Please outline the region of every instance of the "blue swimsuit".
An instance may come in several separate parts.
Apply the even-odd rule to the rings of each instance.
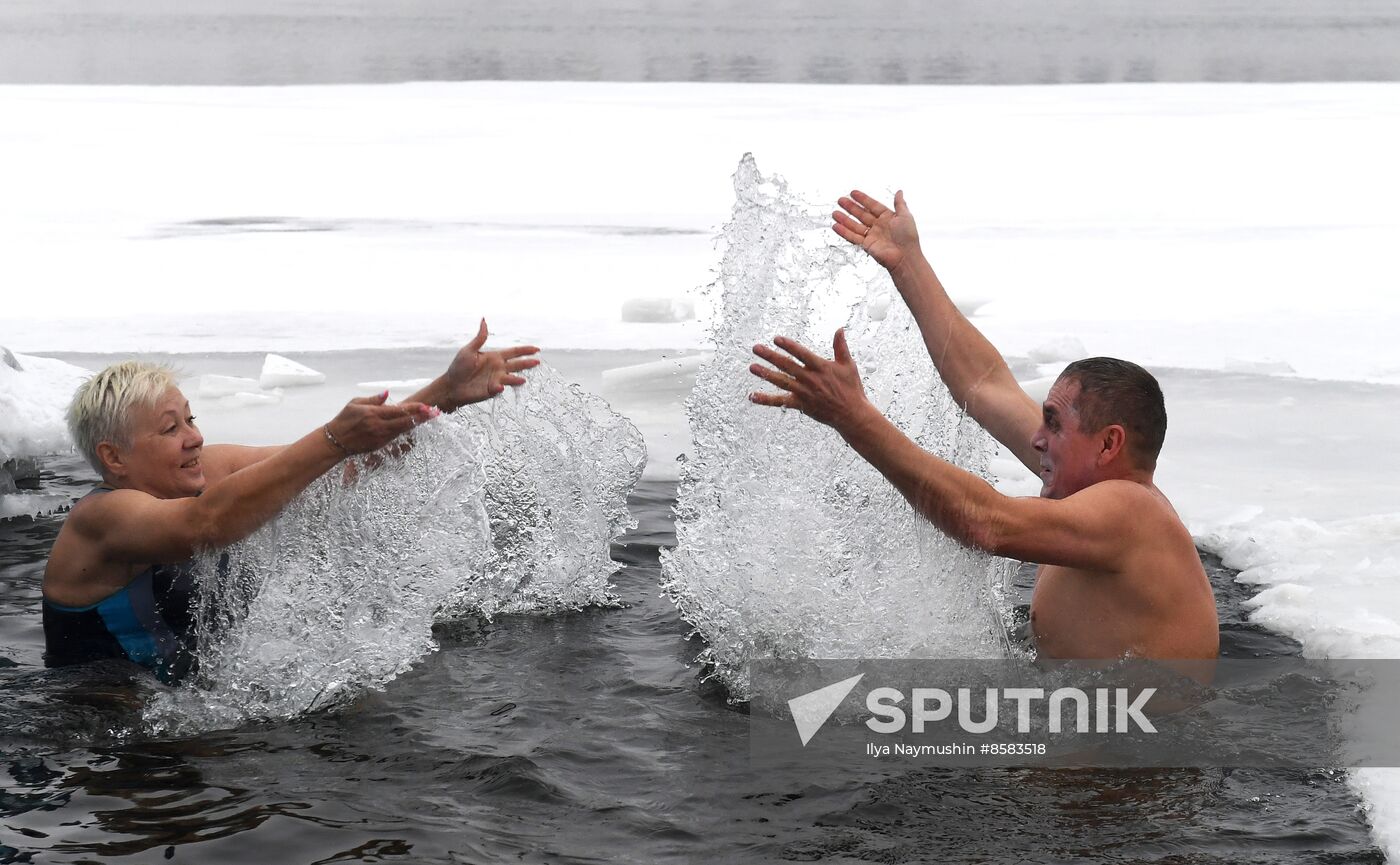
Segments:
[[[178,564],[155,565],[142,571],[126,586],[96,604],[82,607],[68,607],[43,599],[43,620],[46,642],[45,662],[49,666],[62,666],[107,658],[125,658],[153,670],[160,679],[171,684],[186,675],[194,666],[193,602],[195,590],[191,561]],[[111,491],[98,486],[87,495]]]

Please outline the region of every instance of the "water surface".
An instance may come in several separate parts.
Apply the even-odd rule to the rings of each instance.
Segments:
[[[381,692],[367,694],[345,709],[177,739],[149,738],[137,730],[142,700],[159,685],[123,664],[51,671],[42,669],[39,591],[44,557],[63,515],[0,523],[0,757],[6,776],[0,802],[0,862],[216,861],[310,863],[349,861],[476,862],[1020,862],[1030,858],[1069,862],[1383,862],[1342,771],[929,771],[876,762],[863,777],[756,774],[748,766],[747,717],[690,664],[701,647],[658,590],[659,548],[673,543],[674,483],[644,480],[630,500],[640,524],[612,552],[625,566],[615,582],[624,606],[550,617],[514,616],[451,622],[436,629],[441,648]],[[1224,654],[1294,654],[1298,645],[1246,622],[1232,572],[1207,562],[1221,608]],[[81,490],[91,478],[79,461],[51,461],[44,487]],[[1021,572],[1019,603],[1028,602],[1029,572]]]

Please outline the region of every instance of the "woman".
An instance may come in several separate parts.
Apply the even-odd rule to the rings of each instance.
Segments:
[[[198,551],[225,546],[248,536],[321,475],[350,455],[378,450],[419,423],[526,383],[519,373],[539,364],[531,345],[483,353],[487,330],[484,319],[475,338],[457,353],[446,372],[400,405],[387,404],[387,393],[352,400],[335,418],[290,445],[260,448],[205,444],[170,369],[133,360],[109,366],[79,387],[68,409],[68,424],[75,443],[102,478],[102,483],[73,506],[55,542],[43,578],[43,609],[47,662],[53,666],[121,656],[149,668],[165,681],[178,680],[192,661],[190,558]]]

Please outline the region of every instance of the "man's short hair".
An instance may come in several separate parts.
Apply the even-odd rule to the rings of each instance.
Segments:
[[[1139,464],[1147,468],[1154,468],[1165,438],[1167,419],[1163,395],[1159,384],[1153,375],[1138,365],[1124,360],[1106,357],[1095,357],[1076,361],[1068,365],[1058,378],[1062,381],[1073,381],[1079,384],[1080,390],[1075,405],[1082,429],[1087,432],[1095,432],[1113,424],[1122,425],[1129,433],[1127,444]]]
[[[135,406],[154,406],[167,389],[177,385],[175,371],[168,366],[138,361],[126,361],[109,366],[81,384],[75,392],[66,413],[68,429],[77,448],[99,474],[106,473],[96,447],[105,440],[126,448],[131,445],[130,410]]]

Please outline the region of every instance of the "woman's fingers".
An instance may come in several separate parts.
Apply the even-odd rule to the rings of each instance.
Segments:
[[[838,199],[838,205],[846,211],[860,223],[865,226],[872,226],[876,221],[876,216],[870,212],[867,208],[857,201],[850,197],[843,196]]]
[[[488,337],[488,328],[484,316],[480,321],[479,329],[477,333],[467,345],[468,348],[474,351],[478,351],[482,348]]]
[[[877,200],[859,190],[852,190],[851,197],[874,219],[878,219],[890,209]]]
[[[376,406],[384,404],[388,398],[389,392],[387,389],[380,393],[371,396],[354,398],[350,400],[350,404],[355,405]]]

